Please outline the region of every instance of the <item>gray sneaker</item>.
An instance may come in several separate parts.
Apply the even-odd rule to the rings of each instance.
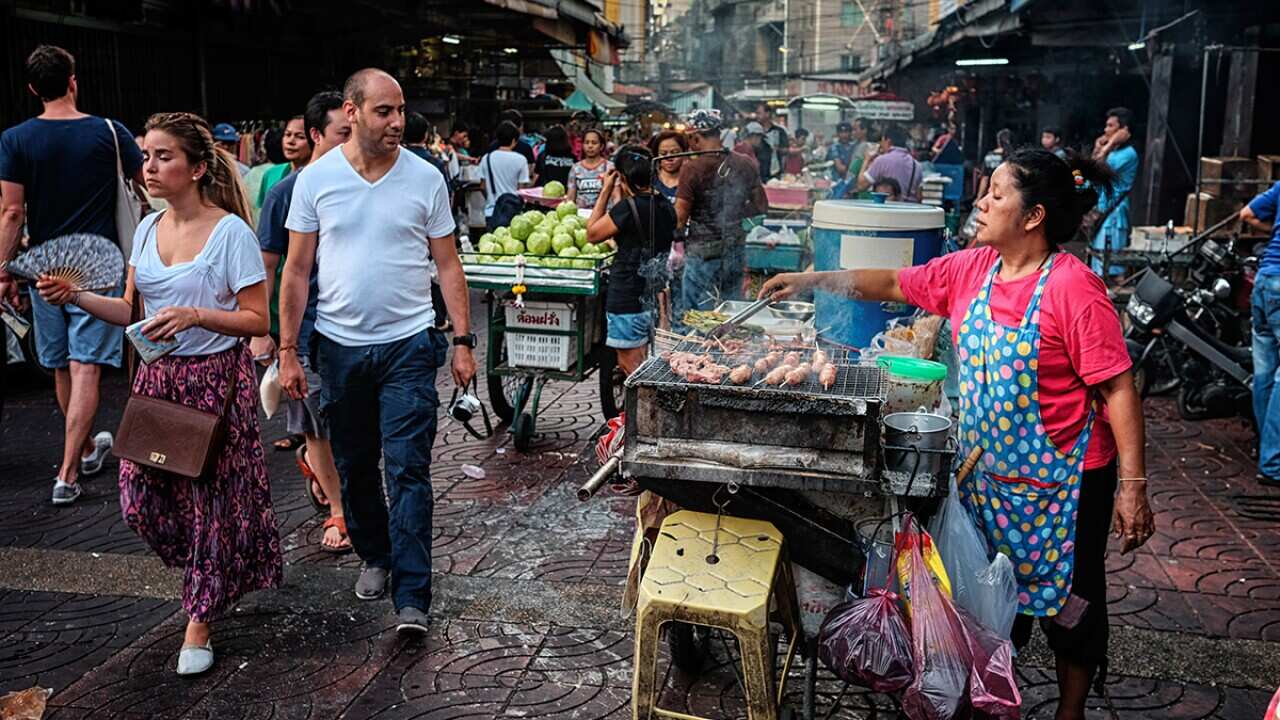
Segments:
[[[64,505],[72,503],[81,495],[81,489],[79,483],[67,484],[58,479],[55,483],[52,493],[51,502],[56,505]]]
[[[88,456],[82,457],[80,463],[80,473],[81,477],[94,475],[100,472],[109,453],[113,446],[113,437],[110,432],[102,431],[93,437],[94,451]]]
[[[430,621],[426,613],[419,609],[414,607],[403,607],[397,613],[398,620],[397,633],[407,633],[426,634],[429,629]]]
[[[380,598],[385,591],[389,571],[383,568],[372,566],[365,566],[362,571],[355,585],[355,595],[362,600],[374,600]]]

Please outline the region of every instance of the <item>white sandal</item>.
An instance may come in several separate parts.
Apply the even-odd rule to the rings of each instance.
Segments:
[[[180,676],[190,676],[202,674],[210,669],[214,663],[214,655],[211,641],[202,646],[192,645],[184,645],[179,654],[176,672]]]

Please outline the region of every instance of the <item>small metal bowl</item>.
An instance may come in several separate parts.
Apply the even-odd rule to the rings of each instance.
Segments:
[[[773,304],[769,307],[769,311],[777,318],[802,322],[806,322],[814,316],[815,312],[815,307],[812,303],[789,301],[784,301]]]
[[[751,306],[754,302],[745,300],[741,301],[728,300],[721,303],[715,310],[731,317]]]

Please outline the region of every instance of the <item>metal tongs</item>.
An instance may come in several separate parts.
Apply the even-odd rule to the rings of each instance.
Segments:
[[[725,335],[774,302],[773,295],[768,295],[756,301],[731,317],[726,321],[715,327],[708,334],[708,338],[717,338]]]

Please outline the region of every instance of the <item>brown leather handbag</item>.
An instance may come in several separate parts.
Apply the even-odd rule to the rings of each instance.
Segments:
[[[236,382],[234,376],[228,387],[220,413],[206,412],[171,401],[131,393],[115,438],[113,454],[141,465],[162,470],[197,480],[213,468],[224,441],[226,432],[225,419],[228,415],[235,392]],[[141,314],[140,298],[135,290],[132,313],[134,323]]]

